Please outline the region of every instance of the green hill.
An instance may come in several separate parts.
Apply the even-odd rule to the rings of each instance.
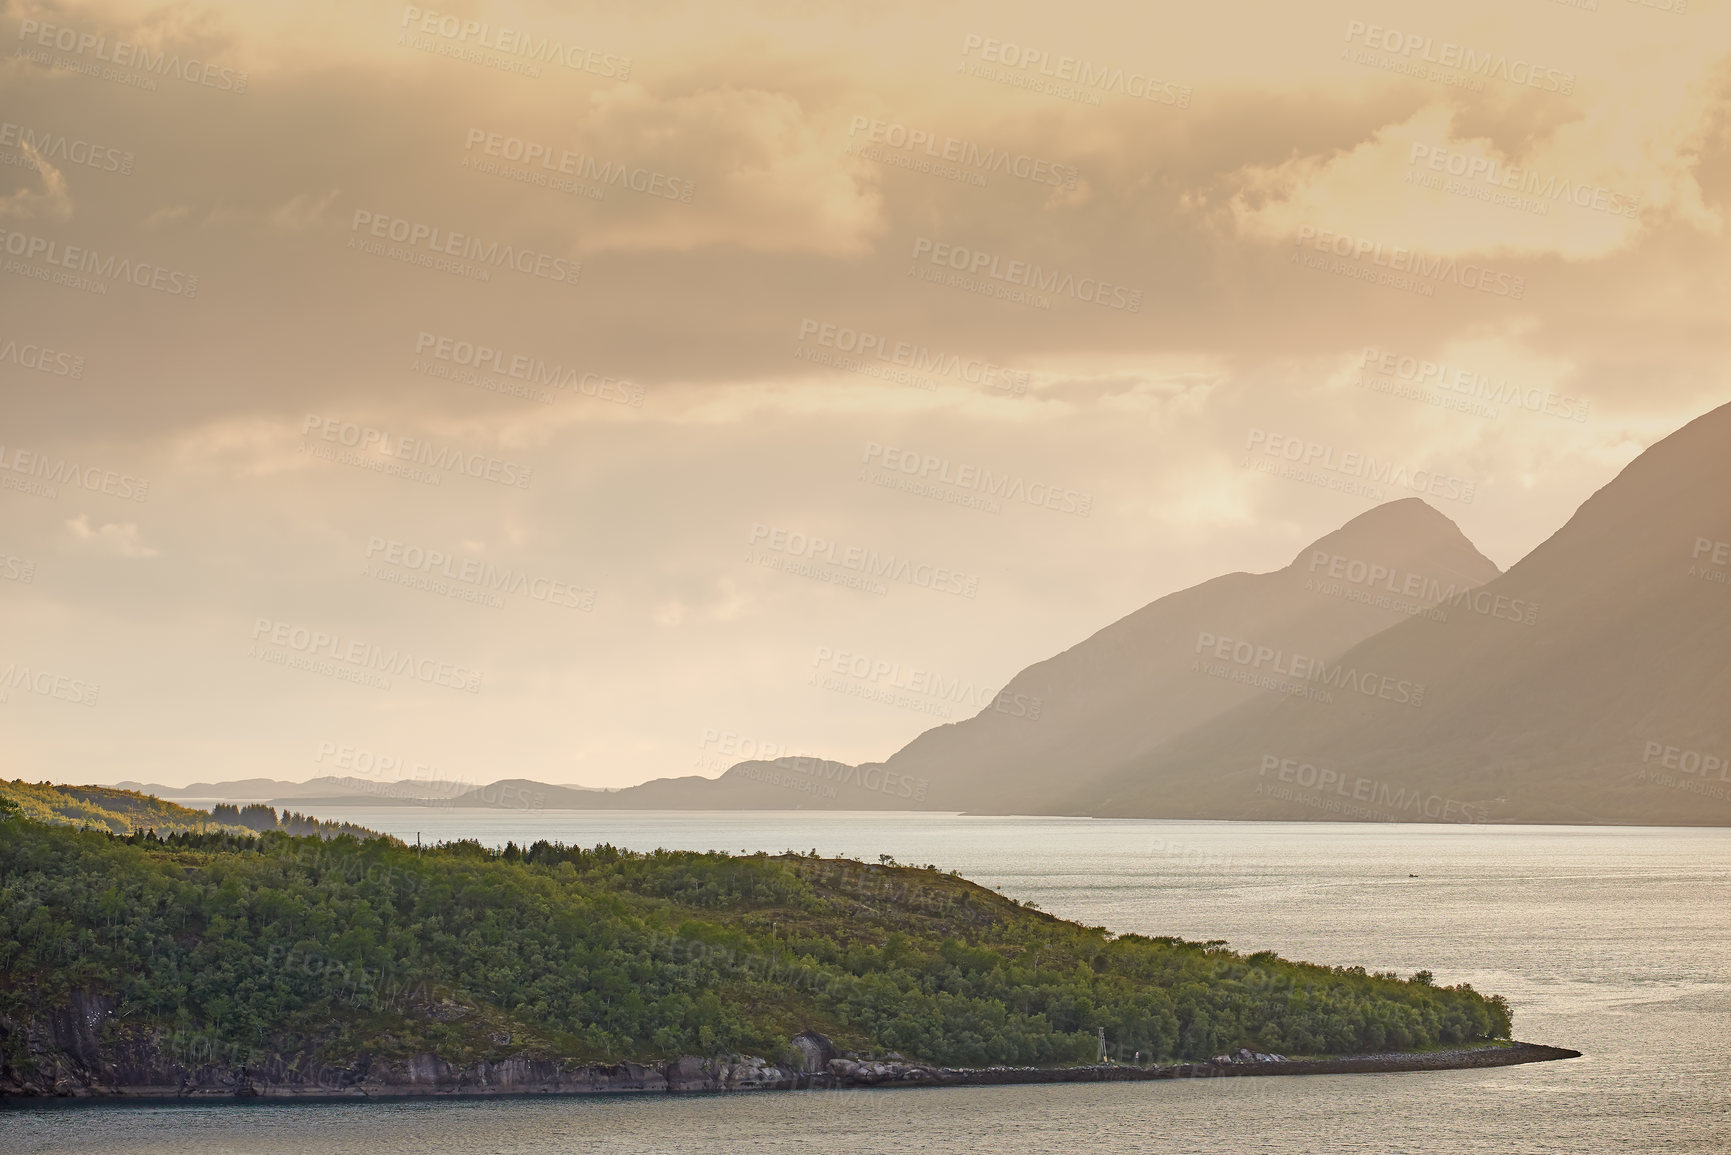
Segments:
[[[1287,962],[1267,952],[1243,957],[1219,944],[1125,935],[1063,921],[936,869],[781,856],[581,849],[544,843],[492,852],[470,841],[417,850],[389,838],[112,834],[42,825],[0,818],[0,1087],[40,1086],[75,1064],[162,1064],[189,1049],[283,1067],[398,1068],[428,1054],[454,1066],[509,1059],[588,1063],[749,1054],[785,1060],[790,1037],[809,1028],[854,1054],[899,1054],[942,1065],[1069,1064],[1095,1059],[1101,1027],[1114,1054],[1195,1060],[1238,1047],[1303,1056],[1433,1047],[1509,1037],[1510,1013],[1500,998],[1397,976]],[[69,1058],[60,1023],[72,1007],[92,1026],[82,1055]]]
[[[162,833],[195,831],[242,832],[240,825],[214,823],[210,812],[193,809],[127,790],[95,786],[64,786],[15,780],[0,782],[0,798],[13,803],[20,815],[37,822],[102,828],[117,834],[129,834],[137,830],[154,829]]]
[[[218,804],[213,811],[196,810],[134,791],[100,786],[69,786],[0,780],[0,810],[9,803],[13,812],[36,822],[96,828],[122,835],[151,830],[160,835],[194,832],[249,834],[278,829],[297,835],[375,837],[375,832],[346,823],[322,821],[286,811],[279,816],[272,808],[260,805],[237,806]]]

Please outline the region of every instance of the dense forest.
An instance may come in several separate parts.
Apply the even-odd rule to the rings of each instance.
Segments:
[[[310,835],[328,838],[345,834],[361,838],[378,837],[376,832],[352,824],[320,820],[310,816],[285,810],[279,815],[275,809],[265,804],[238,805],[219,803],[212,807],[211,818],[216,826],[224,828],[238,826],[257,833],[280,831],[293,835]]]
[[[1510,1012],[1501,998],[1413,979],[1234,953],[1221,944],[1121,935],[1060,920],[937,869],[783,856],[508,845],[500,852],[466,841],[419,849],[391,840],[231,833],[119,834],[40,824],[0,809],[0,1063],[16,1072],[29,1066],[20,1024],[93,993],[117,1007],[100,1030],[115,1045],[150,1037],[238,1058],[313,1052],[332,1063],[433,1053],[454,1064],[516,1055],[578,1062],[744,1054],[785,1058],[791,1035],[813,1028],[849,1051],[955,1065],[1076,1063],[1095,1060],[1102,1026],[1113,1055],[1197,1059],[1242,1046],[1295,1056],[1433,1047],[1509,1036]]]

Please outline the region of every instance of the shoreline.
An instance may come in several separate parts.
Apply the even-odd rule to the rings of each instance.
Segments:
[[[111,1083],[58,1080],[51,1089],[0,1088],[0,1107],[112,1103],[312,1102],[604,1094],[719,1094],[760,1091],[874,1089],[1153,1081],[1179,1079],[1390,1073],[1475,1069],[1579,1058],[1578,1050],[1514,1042],[1427,1052],[1400,1052],[1304,1059],[1210,1061],[1160,1066],[1105,1064],[1055,1068],[1023,1067],[943,1068],[915,1062],[831,1059],[824,1070],[792,1071],[749,1058],[727,1062],[686,1057],[658,1064],[625,1063],[567,1068],[556,1061],[513,1059],[455,1071],[431,1055],[419,1056],[405,1068],[376,1079],[370,1070],[325,1070],[319,1080],[256,1081],[244,1067],[236,1071],[205,1069],[177,1083]]]

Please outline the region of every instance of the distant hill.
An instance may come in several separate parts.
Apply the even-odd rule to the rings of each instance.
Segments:
[[[875,763],[858,766],[811,756],[788,756],[771,761],[757,760],[736,764],[715,780],[694,776],[656,780],[608,793],[592,804],[597,808],[622,809],[775,810],[898,810],[929,809],[928,785]]]
[[[1386,671],[1426,686],[1422,708],[1400,709],[1361,694],[1339,693],[1331,704],[1293,698],[1254,702],[1127,762],[1108,778],[1070,794],[1065,810],[1099,815],[1230,818],[1372,818],[1677,824],[1731,824],[1731,585],[1731,405],[1713,411],[1649,448],[1582,506],[1566,526],[1475,596],[1471,610],[1438,622],[1415,617],[1342,654],[1335,669]]]
[[[264,801],[276,797],[287,797],[299,788],[299,784],[262,778],[253,778],[219,783],[196,783],[186,787],[173,787],[127,780],[116,783],[114,788],[130,790],[168,799],[185,800],[219,799],[236,802]]]
[[[510,780],[476,788],[472,783],[445,779],[382,779],[347,776],[325,776],[299,782],[257,778],[220,782],[200,782],[182,788],[122,781],[116,786],[172,799],[240,803],[264,803],[276,806],[314,806],[360,802],[387,805],[442,805],[485,806],[502,805],[497,799],[507,797],[506,806],[522,805],[509,785],[527,780]],[[531,783],[538,790],[549,790],[572,795],[604,794],[588,788]]]

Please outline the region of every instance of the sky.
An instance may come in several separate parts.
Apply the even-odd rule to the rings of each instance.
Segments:
[[[1381,501],[1423,496],[1505,569],[1548,536],[1645,446],[1725,400],[1731,256],[1724,229],[1731,174],[1731,6],[1719,0],[1138,4],[720,4],[8,3],[0,11],[0,775],[36,781],[161,783],[345,775],[622,786],[784,753],[881,760],[928,726],[970,715],[1016,672],[1158,597],[1226,572],[1279,569],[1313,540]]]

